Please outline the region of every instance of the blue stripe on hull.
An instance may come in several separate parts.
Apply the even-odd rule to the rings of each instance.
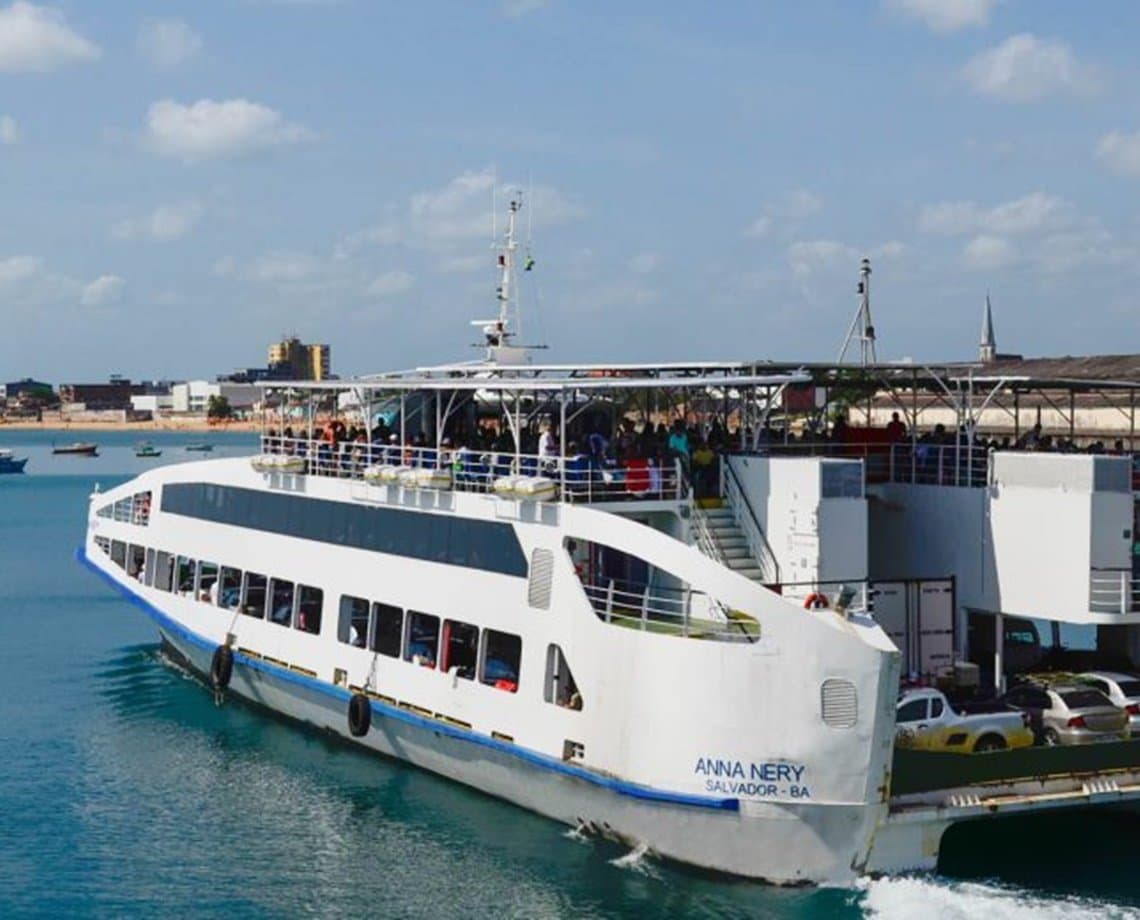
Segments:
[[[595,773],[536,752],[440,721],[426,718],[370,698],[372,710],[380,716],[503,753],[534,766],[579,779],[631,798],[660,803],[739,812],[739,800],[734,798],[714,798],[666,792]],[[184,627],[91,562],[81,546],[75,554],[78,561],[97,575],[145,613],[163,629],[202,649],[213,651],[215,643]],[[353,694],[343,688],[323,682],[235,651],[234,661],[249,669],[263,672],[282,682],[291,683],[347,703]]]

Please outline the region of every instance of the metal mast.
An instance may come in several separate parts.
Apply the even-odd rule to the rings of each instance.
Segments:
[[[856,338],[860,344],[860,362],[863,367],[876,362],[875,332],[870,309],[870,286],[871,266],[869,258],[864,258],[861,263],[860,280],[857,286],[857,292],[860,296],[859,305],[839,353],[836,363],[843,363],[848,349]]]

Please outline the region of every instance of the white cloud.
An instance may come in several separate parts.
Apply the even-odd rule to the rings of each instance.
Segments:
[[[1110,169],[1122,175],[1136,177],[1140,176],[1140,132],[1129,134],[1118,132],[1112,132],[1100,138],[1096,150],[1097,157]]]
[[[366,292],[369,296],[380,298],[394,296],[410,290],[415,285],[415,277],[406,271],[398,270],[392,270],[378,276],[368,285]]]
[[[0,72],[48,72],[70,64],[98,59],[102,53],[98,47],[72,29],[61,12],[18,0],[7,7],[0,9]]]
[[[629,270],[635,274],[644,275],[650,274],[658,270],[661,266],[663,260],[660,254],[655,252],[644,252],[638,254],[631,258],[628,264]]]
[[[493,262],[490,258],[473,255],[462,255],[443,259],[438,266],[439,271],[446,274],[462,274],[475,272],[485,268],[490,271]]]
[[[977,234],[994,235],[1014,235],[1036,233],[1070,224],[1076,215],[1064,200],[1037,190],[1020,198],[988,208],[971,201],[943,202],[925,207],[919,214],[918,227],[924,233],[949,236]]]
[[[287,121],[276,111],[266,106],[243,99],[220,101],[204,99],[187,106],[170,100],[153,103],[148,110],[146,133],[148,146],[158,154],[179,157],[188,161],[239,156],[279,146],[298,143],[312,139],[313,135],[307,128]]]
[[[126,283],[124,279],[116,275],[106,273],[85,286],[82,291],[80,301],[83,306],[90,307],[99,307],[112,305],[120,300]]]
[[[133,239],[140,238],[163,242],[183,237],[193,229],[201,218],[204,208],[197,202],[192,201],[174,205],[160,206],[144,217],[124,220],[115,225],[112,232],[121,239]]]
[[[280,285],[309,281],[322,273],[324,266],[314,257],[306,253],[283,251],[274,251],[262,255],[248,262],[242,263],[232,258],[225,258],[217,262],[214,267],[214,273],[220,277],[229,278],[247,282]]]
[[[8,115],[0,116],[0,144],[5,145],[12,145],[18,142],[20,138],[20,132],[19,127],[15,119]]]
[[[821,197],[805,189],[794,189],[780,198],[765,204],[761,210],[761,214],[745,230],[745,236],[761,237],[767,235],[781,225],[788,230],[794,231],[800,223],[822,211],[825,203]]]
[[[1078,62],[1072,51],[1065,43],[1052,39],[1041,39],[1029,33],[1022,33],[1010,37],[998,45],[976,55],[963,67],[962,76],[975,92],[1003,101],[1020,103],[1036,101],[1052,95],[1091,93],[1096,87],[1096,81],[1091,69]]]
[[[551,0],[500,0],[499,8],[502,15],[512,18],[517,18],[544,8],[550,5]]]
[[[519,184],[498,183],[492,170],[464,172],[441,187],[412,194],[404,210],[396,205],[387,207],[381,220],[374,226],[347,234],[339,240],[336,249],[336,258],[347,260],[367,245],[387,246],[400,244],[423,249],[448,250],[472,240],[491,238],[493,215],[497,220],[497,232],[503,233],[503,212],[508,201],[518,193]],[[517,231],[544,228],[564,224],[585,216],[586,209],[553,187],[538,184],[524,194],[524,208]],[[443,271],[470,270],[470,262],[454,262],[471,254],[451,251],[441,267]]]
[[[992,11],[1001,0],[884,0],[885,6],[901,14],[918,20],[935,32],[948,33],[971,27],[983,27],[987,25]]]
[[[962,260],[965,267],[972,270],[981,271],[996,270],[1013,264],[1017,258],[1017,253],[1013,245],[1004,237],[988,235],[979,235],[968,242],[962,251]]]
[[[496,189],[495,174],[490,170],[463,173],[440,188],[413,194],[409,206],[412,234],[424,240],[444,240],[471,239],[490,235],[492,220],[492,191],[495,190],[495,202],[501,208],[511,196],[517,194],[518,185],[502,184]],[[552,187],[539,185],[531,188],[523,203],[530,212],[525,219],[527,226],[537,228],[558,225],[583,217],[587,211]]]
[[[145,23],[141,26],[136,44],[139,54],[155,68],[165,70],[174,69],[187,62],[198,54],[202,46],[201,36],[186,23],[179,20],[157,20]]]
[[[887,260],[898,259],[907,249],[900,241],[889,241],[866,251],[835,240],[822,239],[807,241],[798,241],[788,246],[785,255],[794,274],[802,278],[824,271],[845,268],[855,274],[863,257]]]
[[[11,257],[0,259],[0,286],[8,286],[28,279],[38,274],[42,268],[42,261],[36,257],[25,255]]]

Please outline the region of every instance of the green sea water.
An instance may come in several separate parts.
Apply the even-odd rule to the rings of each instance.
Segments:
[[[182,449],[195,437],[175,434],[149,437],[165,452],[157,461],[134,458],[131,434],[100,435],[100,458],[52,457],[50,434],[0,431],[0,444],[30,457],[27,475],[0,477],[0,917],[780,917],[1063,918],[1140,916],[1140,821],[1110,812],[986,827],[954,837],[940,875],[877,879],[845,889],[780,889],[686,870],[597,841],[576,838],[559,825],[410,767],[371,756],[230,701],[218,707],[204,685],[163,660],[150,622],[73,559],[83,538],[87,498],[97,482],[107,487],[155,463],[195,460]],[[215,457],[250,451],[252,437],[217,435]]]

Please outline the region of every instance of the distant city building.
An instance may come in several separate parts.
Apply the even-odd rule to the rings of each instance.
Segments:
[[[131,397],[131,405],[133,410],[137,412],[148,412],[154,417],[174,410],[174,403],[173,395],[169,393],[164,394],[154,393],[149,394],[135,395]]]
[[[52,384],[34,380],[30,377],[23,380],[0,384],[0,399],[15,401],[16,400],[31,400],[52,401],[55,396]]]
[[[257,403],[260,397],[260,387],[250,384],[215,382],[199,380],[175,384],[172,389],[172,408],[175,413],[206,414],[211,397],[224,397],[233,409],[239,410],[249,409]]]
[[[59,393],[61,403],[73,406],[83,406],[87,411],[127,410],[131,408],[131,396],[146,393],[146,387],[140,384],[134,384],[128,379],[115,375],[106,383],[80,384],[60,384]]]
[[[268,347],[268,361],[269,379],[326,380],[331,378],[331,348],[326,344],[303,344],[298,337],[292,336],[272,344]]]

